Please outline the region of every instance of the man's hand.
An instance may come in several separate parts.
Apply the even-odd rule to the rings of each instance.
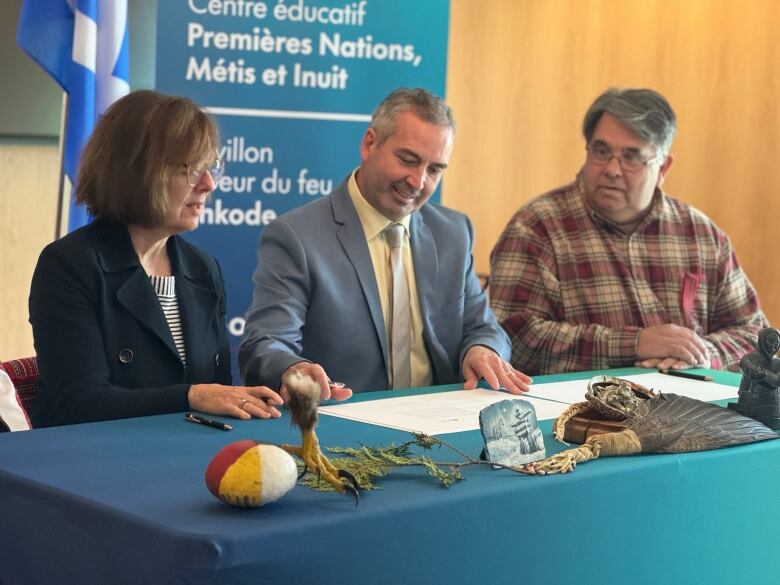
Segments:
[[[696,364],[692,364],[675,358],[649,358],[635,362],[634,366],[641,368],[670,369],[674,370],[698,367]]]
[[[319,385],[321,393],[320,400],[322,401],[331,399],[338,400],[344,400],[348,398],[352,395],[352,389],[345,387],[341,387],[332,383],[325,372],[321,365],[306,361],[302,361],[294,364],[287,369],[282,375],[280,393],[283,399],[287,400],[289,396],[289,392],[286,386],[286,383],[290,375],[294,372],[298,372],[303,375],[311,378]]]
[[[484,379],[492,389],[497,390],[503,388],[513,394],[520,394],[527,391],[532,381],[530,377],[515,369],[507,362],[502,359],[491,349],[484,346],[476,345],[469,348],[463,359],[462,368],[465,380],[464,389],[475,389],[480,379]]]
[[[652,363],[646,360],[656,358],[662,360],[657,363],[655,367],[664,367],[664,363],[671,359],[673,365],[683,363],[688,366],[709,367],[710,363],[710,356],[706,346],[701,337],[693,331],[687,328],[672,324],[663,324],[645,328],[640,332],[637,344],[637,363]]]

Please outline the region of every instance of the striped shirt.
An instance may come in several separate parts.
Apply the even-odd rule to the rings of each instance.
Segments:
[[[577,182],[538,197],[521,208],[510,221],[491,254],[490,297],[493,310],[512,340],[512,365],[530,374],[603,369],[632,365],[637,360],[636,347],[641,328],[669,323],[687,327],[702,337],[710,353],[712,368],[737,369],[740,357],[753,349],[759,330],[768,325],[753,287],[739,265],[728,237],[704,213],[657,190],[649,211],[633,233],[626,234],[587,205],[581,185]]]
[[[151,282],[159,301],[165,317],[170,329],[174,342],[180,357],[185,367],[187,366],[186,352],[178,304],[176,296],[175,285],[175,276],[149,276]]]

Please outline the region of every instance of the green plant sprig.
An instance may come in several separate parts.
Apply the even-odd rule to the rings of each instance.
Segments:
[[[439,480],[445,488],[463,479],[461,469],[470,465],[489,465],[521,473],[521,468],[472,457],[444,440],[419,432],[414,432],[413,440],[397,445],[393,444],[382,447],[371,447],[363,445],[359,448],[341,447],[328,448],[329,452],[348,456],[331,459],[331,463],[336,467],[349,472],[356,478],[362,490],[382,489],[374,484],[374,479],[386,476],[392,467],[424,466],[429,475]],[[427,455],[414,455],[411,450],[414,445],[428,452],[435,447],[447,447],[463,457],[466,461],[448,462],[435,461]],[[321,491],[334,491],[334,487],[327,482],[322,482],[317,474],[306,474],[300,482],[305,486]]]

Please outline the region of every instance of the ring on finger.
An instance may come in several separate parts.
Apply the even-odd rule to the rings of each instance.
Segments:
[[[240,403],[239,408],[244,409],[245,404],[249,401],[246,399],[242,399]]]

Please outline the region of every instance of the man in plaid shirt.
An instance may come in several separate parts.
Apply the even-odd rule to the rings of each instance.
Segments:
[[[542,195],[522,207],[510,221],[491,254],[490,299],[495,314],[512,340],[512,366],[531,374],[602,369],[632,365],[663,368],[709,367],[719,369],[737,369],[740,357],[753,349],[758,332],[767,325],[754,288],[738,263],[728,236],[700,211],[665,194],[660,187],[674,159],[669,153],[676,129],[676,116],[664,96],[647,89],[610,90],[598,97],[582,122],[588,157],[574,183]]]

